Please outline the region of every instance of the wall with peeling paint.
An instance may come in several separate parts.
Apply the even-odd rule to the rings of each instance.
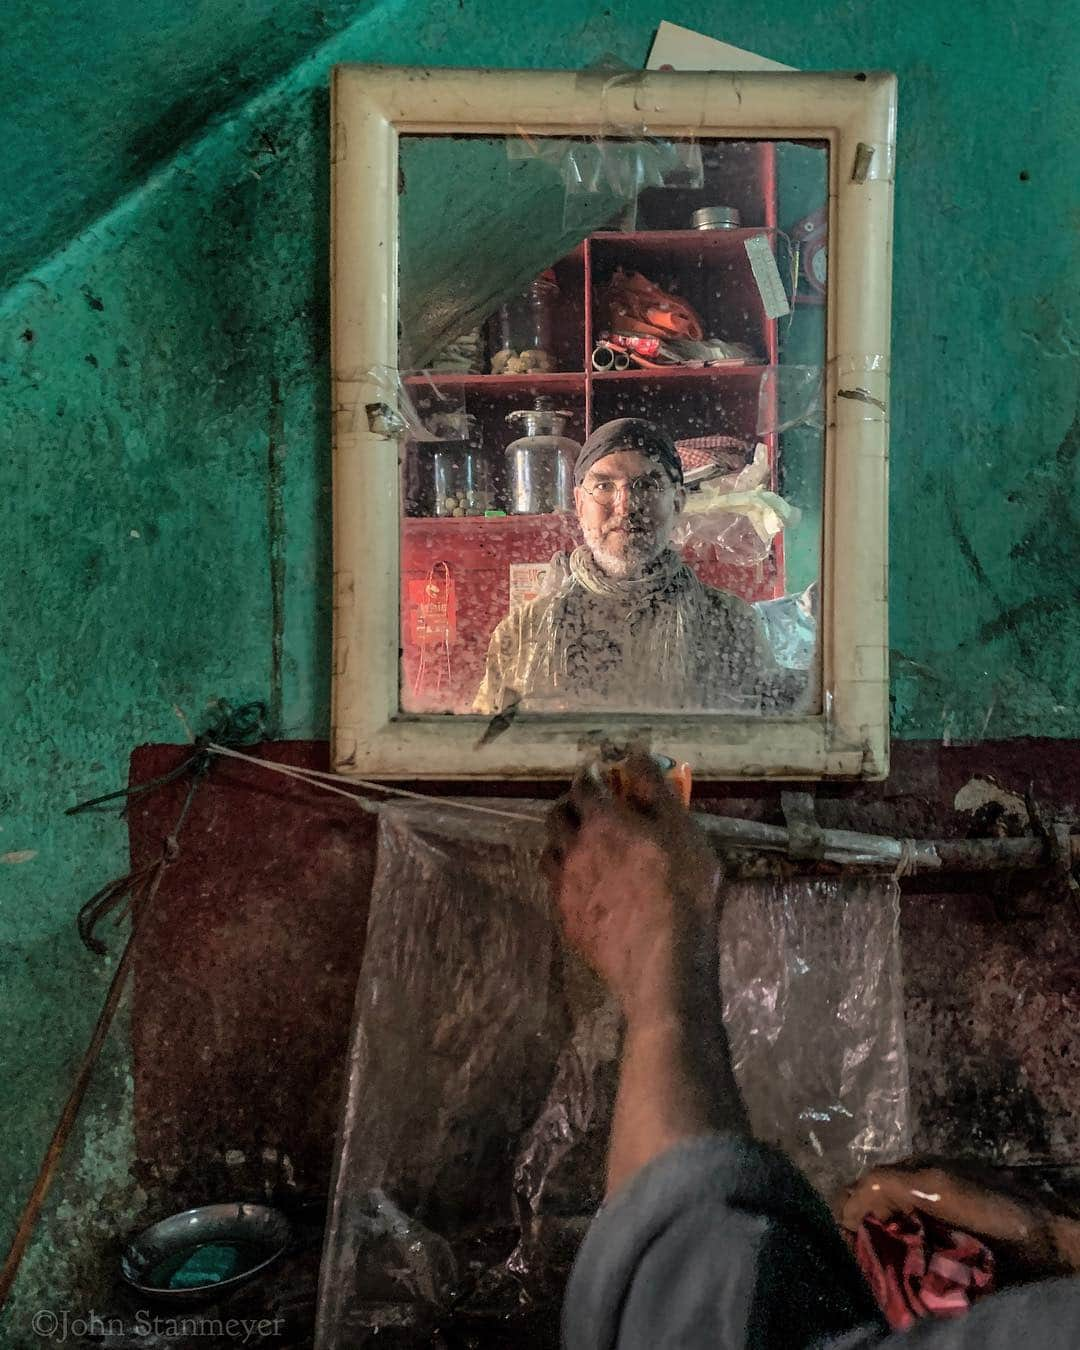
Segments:
[[[309,7],[293,0],[173,7],[114,0],[80,16],[61,6],[24,7],[6,30],[0,84],[9,129],[0,146],[0,256],[7,287],[0,299],[0,500],[3,506],[5,764],[0,781],[1,988],[0,1235],[8,1236],[101,1000],[108,971],[76,945],[71,917],[88,892],[125,867],[125,826],[110,815],[63,818],[65,806],[121,783],[133,744],[178,739],[214,699],[269,698],[278,735],[324,736],[328,709],[329,452],[327,430],[327,72],[335,61],[578,67],[610,54],[638,66],[662,17],[807,68],[891,67],[901,76],[894,341],[892,580],[894,734],[901,738],[1080,737],[1080,449],[1076,309],[1080,55],[1067,6],[1033,11],[1002,0],[974,6],[958,29],[953,7],[922,0],[898,12],[883,0],[722,9],[701,0],[553,0],[522,15],[490,0],[399,0]],[[97,1088],[50,1213],[122,1212],[129,1203],[126,1056],[118,1048]],[[27,1266],[22,1299],[80,1277],[78,1225],[46,1229]]]

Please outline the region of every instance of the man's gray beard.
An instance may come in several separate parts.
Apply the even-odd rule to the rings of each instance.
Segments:
[[[602,537],[591,538],[586,534],[586,543],[599,567],[606,575],[619,579],[630,579],[641,575],[663,550],[657,547],[654,535],[644,534],[629,537],[623,550],[618,552],[607,548]]]

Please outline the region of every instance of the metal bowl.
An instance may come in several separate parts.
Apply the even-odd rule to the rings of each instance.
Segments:
[[[121,1256],[121,1273],[129,1284],[148,1297],[177,1303],[203,1301],[230,1292],[261,1274],[286,1251],[292,1236],[288,1221],[281,1211],[265,1205],[238,1202],[209,1205],[175,1214],[148,1227],[127,1242]],[[211,1246],[231,1247],[239,1251],[240,1268],[226,1278],[182,1287],[169,1287],[167,1272],[176,1272],[186,1259]]]

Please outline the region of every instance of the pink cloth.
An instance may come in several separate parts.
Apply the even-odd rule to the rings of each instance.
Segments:
[[[923,1317],[954,1317],[964,1314],[976,1300],[994,1290],[994,1258],[990,1249],[970,1234],[951,1228],[929,1215],[916,1211],[881,1220],[867,1214],[856,1234],[854,1244],[856,1259],[892,1329],[905,1329]]]

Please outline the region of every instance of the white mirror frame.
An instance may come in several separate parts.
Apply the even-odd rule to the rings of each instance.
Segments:
[[[397,68],[345,65],[332,72],[332,271],[334,598],[332,765],[338,773],[372,778],[497,779],[565,778],[600,747],[644,746],[691,764],[698,779],[882,778],[888,772],[887,463],[892,215],[896,77],[879,73],[653,73],[589,78],[578,72]],[[781,718],[699,714],[520,716],[481,746],[486,718],[404,715],[399,711],[400,497],[398,441],[368,427],[367,405],[387,400],[386,385],[373,372],[397,370],[398,136],[402,133],[596,135],[637,125],[652,134],[826,141],[829,147],[827,346],[821,645],[823,704],[821,714]]]

